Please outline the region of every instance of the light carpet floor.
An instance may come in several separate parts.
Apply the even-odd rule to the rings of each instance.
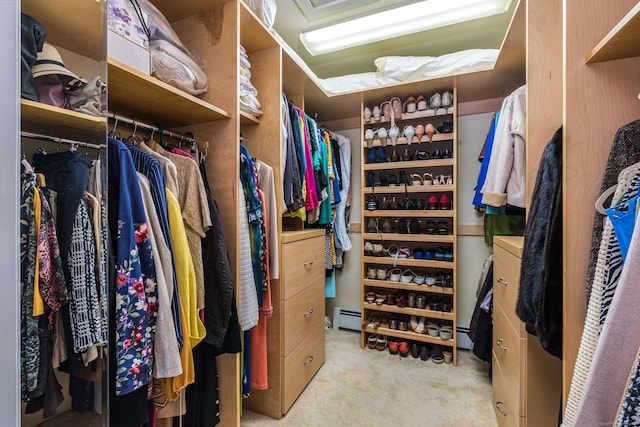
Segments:
[[[241,426],[251,427],[268,426],[373,426],[494,427],[498,425],[492,406],[491,382],[487,374],[488,364],[478,359],[470,351],[458,350],[458,366],[439,364],[410,357],[404,358],[384,352],[360,348],[360,333],[351,331],[330,329],[326,331],[326,362],[283,419],[277,420],[245,409],[241,418]]]

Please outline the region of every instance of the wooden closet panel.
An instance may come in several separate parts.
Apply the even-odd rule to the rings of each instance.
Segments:
[[[614,135],[619,127],[640,117],[640,103],[637,98],[640,85],[640,57],[586,65],[585,58],[598,43],[637,2],[636,0],[621,0],[613,2],[604,2],[596,0],[565,0],[565,83],[563,189],[564,193],[564,328],[563,351],[563,395],[566,402],[584,324],[586,310],[585,279],[590,255],[594,202],[599,195],[602,178]]]
[[[563,115],[563,68],[562,35],[562,0],[527,0],[528,29],[527,34],[527,89],[526,174],[526,207],[529,208],[541,155],[546,145],[556,130],[562,125]]]
[[[283,355],[286,356],[320,323],[324,322],[324,312],[325,296],[324,281],[322,280],[316,282],[291,298],[283,302],[284,323],[283,344]]]
[[[495,300],[500,301],[505,314],[515,329],[519,326],[521,322],[515,311],[518,294],[520,271],[520,264],[511,261],[516,257],[497,245],[494,248],[494,284],[493,291]],[[518,333],[521,330],[517,329]]]
[[[318,237],[294,242],[282,246],[282,256],[283,264],[282,270],[283,299],[288,299],[308,286],[315,281],[320,271],[324,271],[324,237]]]

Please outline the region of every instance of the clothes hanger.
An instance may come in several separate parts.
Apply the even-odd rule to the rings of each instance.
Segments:
[[[610,196],[614,194],[617,188],[617,184],[610,187],[601,194],[595,202],[595,207],[596,211],[602,215],[607,215],[605,210],[604,203]]]

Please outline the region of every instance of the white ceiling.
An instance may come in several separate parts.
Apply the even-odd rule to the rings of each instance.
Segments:
[[[293,50],[294,49],[319,78],[325,78],[348,74],[375,71],[374,59],[383,56],[436,56],[473,48],[499,48],[506,32],[512,15],[518,2],[513,0],[507,13],[423,32],[375,43],[317,56],[310,55],[299,40],[300,32],[347,20],[394,7],[417,2],[418,0],[395,1],[391,0],[277,0],[277,11],[274,28]],[[324,6],[316,9],[325,9],[325,16],[307,18],[297,1],[312,6]],[[335,12],[331,8],[344,10]],[[308,16],[313,14],[307,11]]]

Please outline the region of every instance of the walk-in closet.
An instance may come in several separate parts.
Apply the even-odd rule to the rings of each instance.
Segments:
[[[470,0],[463,6],[446,1],[172,0],[13,0],[0,2],[1,134],[5,149],[0,159],[0,266],[8,283],[0,301],[0,367],[3,426],[322,426],[326,425],[561,426],[639,425],[640,329],[634,328],[640,231],[635,230],[640,166],[640,3],[636,0]]]

